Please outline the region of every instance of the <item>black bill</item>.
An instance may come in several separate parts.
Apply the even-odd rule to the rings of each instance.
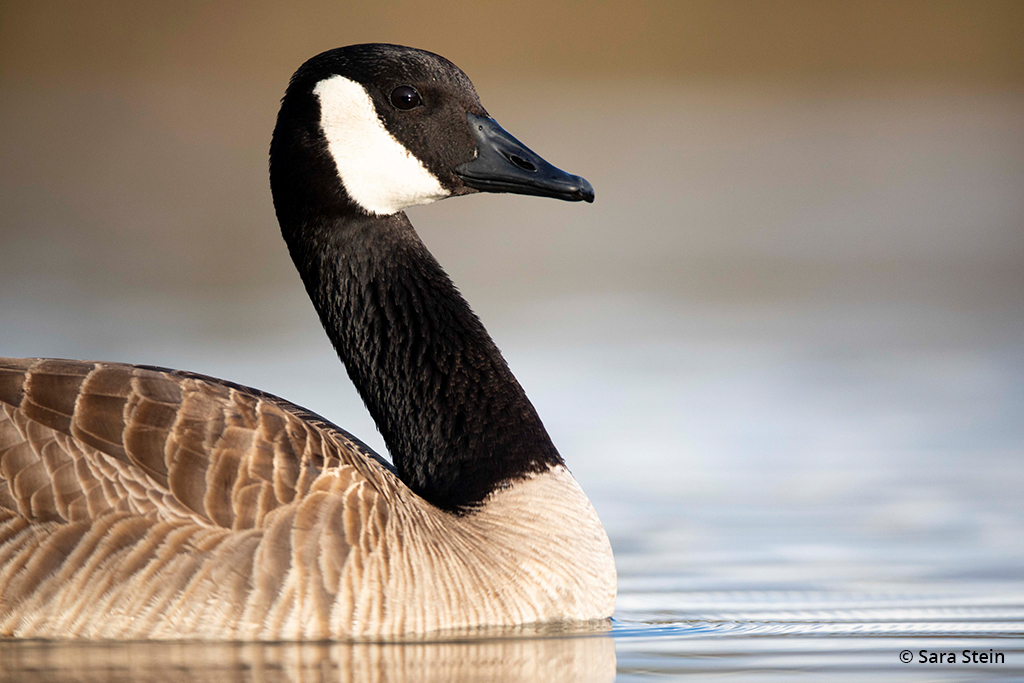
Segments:
[[[490,118],[466,114],[477,142],[478,155],[475,159],[456,168],[456,172],[468,187],[485,192],[502,192],[549,197],[570,201],[594,202],[594,191],[590,183],[581,177],[569,174],[553,166],[516,139]]]

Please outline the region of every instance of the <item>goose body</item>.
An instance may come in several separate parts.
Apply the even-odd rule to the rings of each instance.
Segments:
[[[476,191],[512,192],[592,202],[590,184],[553,167],[499,127],[481,106],[470,81],[455,65],[432,53],[391,45],[357,45],[326,52],[308,61],[294,74],[282,103],[271,147],[271,187],[283,236],[320,319],[386,441],[394,467],[328,420],[264,392],[196,374],[145,366],[46,359],[0,359],[0,635],[28,637],[279,639],[379,636],[543,622],[605,620],[613,611],[617,579],[610,544],[596,513],[555,449],[532,405],[479,321],[417,236],[403,208]]]

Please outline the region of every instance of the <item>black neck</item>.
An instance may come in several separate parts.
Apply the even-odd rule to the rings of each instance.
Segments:
[[[563,463],[536,412],[481,323],[417,235],[403,212],[388,217],[371,217],[354,210],[316,218],[309,216],[289,226],[282,220],[283,232],[295,263],[325,329],[386,442],[400,477],[412,490],[436,506],[453,511],[470,509],[503,483]]]

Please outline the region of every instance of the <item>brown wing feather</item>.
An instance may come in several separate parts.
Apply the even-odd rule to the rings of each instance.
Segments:
[[[258,528],[267,513],[305,493],[321,471],[347,464],[372,483],[381,483],[382,461],[362,444],[315,414],[259,391],[194,374],[130,365],[43,359],[0,359],[0,507],[32,521],[75,521],[94,518],[110,511],[151,514],[163,519],[185,516],[229,529]]]
[[[358,607],[350,598],[337,605],[347,574],[362,575],[361,559],[383,552],[379,543],[389,503],[401,485],[383,461],[358,441],[317,415],[260,391],[194,374],[141,366],[42,359],[0,359],[0,635],[138,637],[279,637],[284,634],[320,637],[345,630],[343,612],[354,613]],[[349,520],[364,520],[350,530]]]

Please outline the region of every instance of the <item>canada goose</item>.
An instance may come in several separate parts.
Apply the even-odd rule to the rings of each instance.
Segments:
[[[192,373],[145,366],[42,359],[0,359],[0,634],[24,637],[275,639],[374,636],[555,621],[605,620],[613,611],[617,579],[608,538],[592,506],[564,465],[529,400],[476,316],[420,240],[402,209],[476,191],[519,193],[591,202],[590,183],[550,165],[502,129],[484,110],[467,75],[440,55],[405,47],[372,43],[335,49],[311,58],[293,75],[281,105],[269,153],[273,201],[285,241],[319,318],[390,449],[394,468],[355,438],[318,415],[264,392]]]

